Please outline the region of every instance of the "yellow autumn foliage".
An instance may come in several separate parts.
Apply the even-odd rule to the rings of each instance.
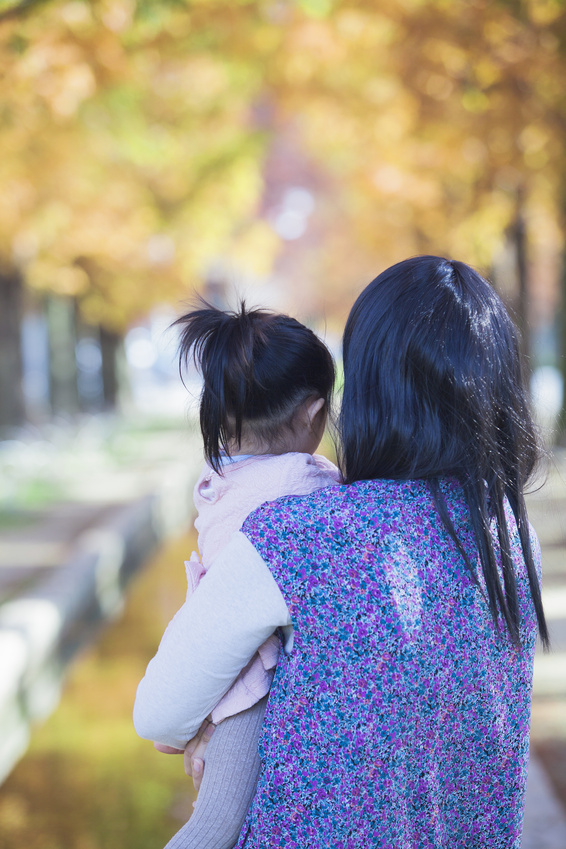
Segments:
[[[282,250],[267,199],[274,179],[271,152],[282,138],[305,164],[295,179],[288,164],[286,182],[306,183],[316,202],[308,237],[284,248],[309,275],[309,285],[335,305],[348,295],[354,270],[378,269],[413,252],[450,253],[489,268],[521,206],[528,211],[529,239],[540,242],[539,228],[554,233],[553,251],[561,250],[562,203],[566,12],[559,0],[532,0],[497,4],[484,0],[381,0],[304,0],[280,4],[257,0],[202,0],[182,3],[168,0],[53,0],[2,20],[0,7],[0,148],[0,257],[3,265],[17,263],[32,287],[76,295],[84,313],[117,330],[157,301],[179,298],[199,284],[213,264],[224,261],[243,274],[268,275]]]

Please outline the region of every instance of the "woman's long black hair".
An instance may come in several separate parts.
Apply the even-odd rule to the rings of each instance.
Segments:
[[[344,391],[339,423],[342,469],[346,482],[378,478],[427,480],[440,515],[477,583],[476,573],[457,536],[439,485],[439,478],[452,475],[461,482],[470,513],[493,620],[501,614],[515,645],[519,645],[520,616],[515,575],[503,503],[507,497],[517,522],[541,639],[547,648],[549,640],[531,546],[523,491],[538,459],[538,446],[523,377],[517,332],[502,302],[489,283],[467,264],[426,255],[402,261],[380,274],[358,297],[349,315],[344,334]],[[503,575],[503,587],[499,578],[490,522],[496,518]]]
[[[259,309],[247,309],[243,301],[238,311],[223,311],[201,300],[200,307],[182,316],[173,323],[181,328],[179,351],[179,370],[193,360],[204,378],[200,406],[200,421],[205,457],[215,470],[220,471],[222,453],[230,454],[230,445],[241,443],[243,427],[252,432],[251,436],[260,443],[277,441],[282,429],[290,426],[297,407],[314,394],[330,405],[335,373],[332,356],[322,341],[308,328],[292,317]]]

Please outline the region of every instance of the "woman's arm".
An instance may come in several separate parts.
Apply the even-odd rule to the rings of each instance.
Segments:
[[[181,749],[195,734],[201,724],[260,646],[277,627],[289,628],[291,624],[285,601],[266,564],[246,537],[238,531],[217,557],[193,594],[177,613],[167,627],[156,655],[150,662],[138,688],[134,708],[134,727],[141,737]]]

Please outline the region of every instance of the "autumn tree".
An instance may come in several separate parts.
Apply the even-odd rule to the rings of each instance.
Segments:
[[[84,320],[117,333],[154,303],[188,294],[214,256],[233,257],[259,272],[267,266],[277,240],[267,224],[253,216],[260,190],[262,133],[254,128],[250,113],[262,77],[247,40],[256,33],[253,12],[224,3],[190,9],[177,3],[85,2],[74,0],[37,5],[23,18],[12,14],[0,24],[2,79],[0,191],[0,263],[5,284],[0,285],[3,315],[12,328],[18,328],[22,278],[32,290],[75,297]],[[2,375],[2,397],[18,392],[12,369]],[[3,334],[4,356],[5,363],[15,356],[18,341]],[[2,404],[4,422],[15,420],[20,404]],[[234,28],[239,30],[242,41],[230,46]]]
[[[309,164],[316,204],[306,235],[283,250],[296,264],[285,266],[290,297],[300,298],[306,279],[328,311],[343,319],[355,287],[389,263],[418,252],[448,253],[493,271],[505,245],[511,248],[519,292],[514,304],[520,322],[526,326],[526,292],[539,291],[528,279],[534,257],[560,251],[564,178],[563,142],[566,11],[558,0],[462,0],[457,4],[438,0],[299,0],[292,2],[206,0],[99,0],[34,3],[24,18],[15,11],[0,26],[3,103],[0,130],[4,154],[0,167],[0,210],[3,268],[35,289],[75,296],[85,319],[117,333],[159,299],[178,298],[200,279],[214,257],[262,272],[269,270],[279,248],[274,229],[273,157],[291,157],[295,149]]]
[[[489,268],[504,233],[516,223],[519,203],[535,225],[551,226],[556,219],[557,187],[560,183],[564,58],[558,33],[566,21],[560,4],[546,3],[496,4],[475,0],[452,4],[430,0],[426,3],[368,2],[336,3],[332,14],[318,20],[297,20],[288,28],[277,59],[270,66],[268,80],[280,110],[290,120],[298,118],[306,145],[330,168],[344,191],[343,210],[351,221],[342,229],[386,262],[415,251],[447,251]]]

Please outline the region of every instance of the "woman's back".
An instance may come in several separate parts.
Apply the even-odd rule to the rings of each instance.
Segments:
[[[293,653],[281,659],[270,700],[260,749],[264,765],[259,787],[238,847],[332,847],[338,849],[456,847],[519,847],[528,755],[531,677],[537,626],[519,539],[511,512],[507,511],[521,615],[522,650],[515,650],[503,625],[498,635],[480,586],[475,584],[440,518],[426,482],[373,480],[327,489],[306,498],[289,498],[263,507],[249,518],[242,529],[270,568],[289,609],[296,630]],[[473,564],[477,557],[468,511],[460,487],[455,481],[441,484],[455,529]]]

